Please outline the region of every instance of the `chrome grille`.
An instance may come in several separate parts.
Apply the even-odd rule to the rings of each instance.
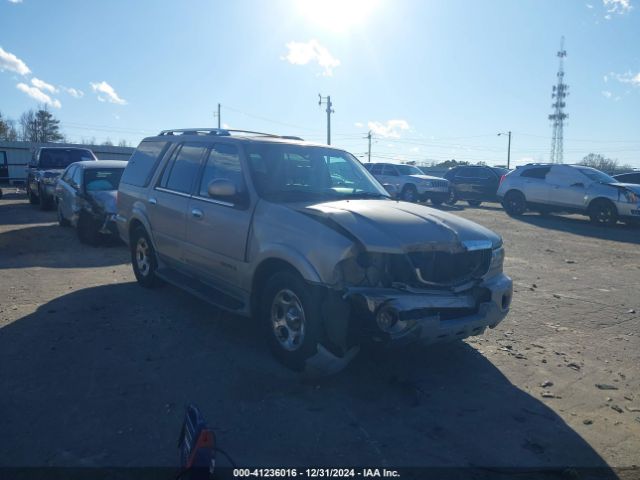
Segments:
[[[411,252],[409,256],[419,280],[423,283],[443,286],[456,285],[481,277],[488,271],[490,265],[492,253],[491,249],[480,249],[478,250],[453,253],[436,251],[432,252]]]

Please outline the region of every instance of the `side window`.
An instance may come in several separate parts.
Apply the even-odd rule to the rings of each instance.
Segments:
[[[191,193],[193,182],[198,172],[201,158],[207,148],[201,144],[196,144],[184,143],[176,152],[173,157],[168,163],[165,169],[161,182],[161,186],[169,190],[184,193]]]
[[[495,176],[489,169],[485,168],[477,168],[476,170],[475,168],[475,173],[476,177],[480,179],[487,180],[493,178],[495,178]]]
[[[71,186],[77,189],[81,189],[82,183],[82,168],[76,167],[76,168],[72,175]]]
[[[202,197],[208,197],[208,187],[211,182],[215,180],[227,180],[233,183],[236,187],[237,192],[245,192],[245,185],[240,162],[239,154],[236,146],[225,144],[216,144],[210,151],[202,175],[198,191],[198,195]]]
[[[545,179],[551,168],[552,167],[533,167],[535,168],[530,168],[521,173],[520,176],[526,178]]]
[[[67,169],[62,178],[62,180],[69,184],[71,184],[71,180],[75,171],[77,167],[78,166],[73,165],[68,168]]]
[[[471,169],[467,167],[463,167],[459,169],[456,172],[455,176],[458,178],[472,178],[473,174],[472,169]]]
[[[398,176],[398,172],[397,171],[394,167],[389,165],[385,165],[383,168],[383,175],[392,176]]]
[[[370,171],[373,175],[381,175],[382,173],[383,166],[380,164],[375,164],[371,166]]]
[[[148,184],[158,163],[164,152],[168,142],[160,141],[143,141],[138,147],[131,157],[123,174],[120,182],[140,187],[146,187]]]

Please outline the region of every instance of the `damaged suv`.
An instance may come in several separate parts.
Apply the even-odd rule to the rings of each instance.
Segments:
[[[418,340],[430,344],[481,334],[488,327],[494,328],[508,313],[512,295],[512,281],[503,274],[504,250],[500,236],[468,220],[420,205],[392,200],[383,188],[351,154],[339,149],[307,143],[298,138],[220,129],[167,130],[143,140],[127,165],[119,186],[116,221],[121,238],[129,245],[134,273],[141,286],[154,287],[165,281],[178,286],[211,303],[235,313],[259,318],[272,351],[281,362],[296,370],[328,374],[340,370],[356,354],[361,343],[400,344]]]

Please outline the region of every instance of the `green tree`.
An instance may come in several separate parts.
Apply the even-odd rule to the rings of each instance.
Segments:
[[[18,136],[14,121],[10,119],[3,117],[0,111],[0,141],[16,141]]]
[[[19,121],[21,130],[20,135],[21,139],[25,141],[43,143],[64,141],[64,137],[60,131],[60,120],[56,119],[45,104],[36,111],[30,110],[23,113]]]

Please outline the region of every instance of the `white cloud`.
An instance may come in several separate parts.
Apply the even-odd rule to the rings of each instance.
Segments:
[[[16,88],[28,95],[30,97],[38,101],[51,106],[55,108],[61,108],[61,104],[59,100],[53,99],[48,95],[43,92],[39,89],[21,82],[16,85]]]
[[[588,9],[592,9],[595,7],[591,4],[588,4],[587,2],[586,6]]]
[[[9,2],[14,4],[21,3],[22,3],[23,0],[8,0]]]
[[[26,75],[32,72],[30,70],[24,62],[13,54],[4,50],[0,46],[0,71],[9,70],[17,73],[21,75]]]
[[[611,98],[612,96],[612,92],[610,91],[605,91],[607,90],[603,91],[602,90],[602,95],[606,98]]]
[[[361,122],[355,122],[354,126],[357,128],[363,128],[364,126],[365,125]]]
[[[61,86],[60,88],[66,92],[66,93],[75,98],[81,98],[84,96],[84,92],[78,89],[67,87]]]
[[[605,76],[605,79],[612,78],[622,83],[629,84],[636,87],[640,87],[640,72],[636,73],[631,73],[633,72],[629,71],[623,74],[611,73],[607,76]]]
[[[603,4],[609,13],[613,13],[622,15],[627,13],[634,8],[631,4],[631,0],[603,0]],[[608,14],[605,18],[610,17]]]
[[[122,105],[126,105],[127,101],[121,98],[116,92],[114,88],[105,81],[99,83],[95,83],[91,82],[90,84],[94,92],[98,93],[98,100],[102,102],[108,102],[117,104]],[[104,96],[100,95],[103,94]]]
[[[409,125],[407,121],[399,119],[390,120],[385,123],[380,122],[368,121],[368,128],[375,134],[379,135],[383,137],[395,138],[399,138],[401,131],[409,130]]]
[[[288,50],[288,54],[280,59],[286,60],[290,63],[296,65],[306,65],[311,62],[317,62],[323,69],[322,76],[332,76],[334,68],[339,66],[340,62],[337,58],[333,57],[331,53],[316,40],[313,39],[306,43],[300,42],[289,42],[286,46]]]
[[[31,80],[32,85],[40,90],[45,91],[52,93],[55,93],[59,90],[52,85],[46,82],[35,77],[34,76]]]

